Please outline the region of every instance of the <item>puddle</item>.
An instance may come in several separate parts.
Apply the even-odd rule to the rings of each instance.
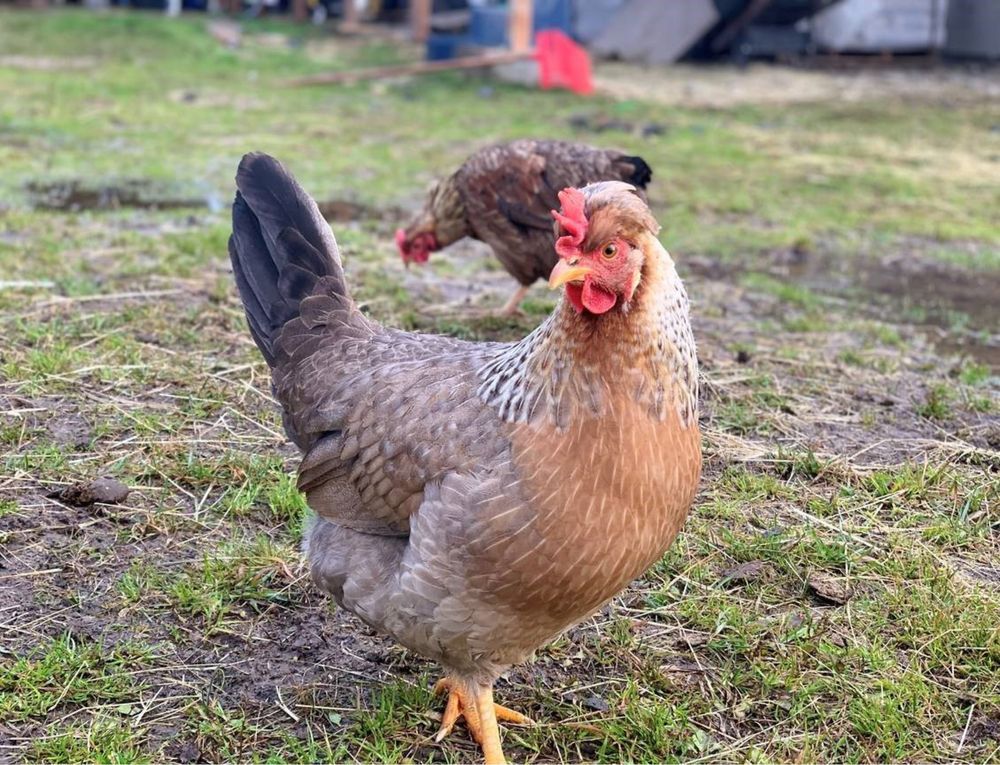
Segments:
[[[111,210],[124,208],[139,209],[155,209],[203,208],[211,207],[211,200],[171,194],[168,189],[152,184],[147,180],[125,179],[113,183],[99,184],[90,184],[80,180],[69,180],[50,183],[33,182],[24,186],[31,203],[35,209],[76,212],[87,210]]]

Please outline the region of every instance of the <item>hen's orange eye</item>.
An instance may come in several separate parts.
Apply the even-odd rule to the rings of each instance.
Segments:
[[[603,249],[602,253],[605,258],[613,258],[617,254],[618,250],[617,246],[613,243],[608,243]]]

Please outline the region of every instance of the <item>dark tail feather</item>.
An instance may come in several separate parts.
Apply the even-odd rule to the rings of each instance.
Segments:
[[[645,160],[638,156],[622,156],[621,161],[630,165],[634,168],[631,175],[622,179],[640,189],[645,189],[651,180],[653,173],[652,169]]]
[[[233,232],[229,242],[229,251],[238,288],[253,338],[270,365],[275,363],[274,342],[283,325],[300,315],[300,302],[317,292],[346,299],[347,291],[337,245],[327,223],[321,216],[315,203],[281,164],[266,154],[252,153],[244,156],[237,171],[236,184],[238,189],[233,207]]]

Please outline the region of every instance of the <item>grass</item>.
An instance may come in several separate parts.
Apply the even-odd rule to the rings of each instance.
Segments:
[[[526,317],[510,321],[469,315],[464,302],[497,306],[510,285],[491,260],[467,249],[441,253],[429,269],[406,273],[394,253],[390,232],[430,180],[487,141],[524,136],[574,138],[640,152],[657,171],[650,198],[692,297],[703,372],[705,481],[683,535],[655,567],[606,608],[499,681],[497,699],[534,717],[537,726],[503,732],[508,755],[521,761],[1000,761],[999,397],[988,302],[1000,287],[996,184],[989,183],[1000,146],[996,103],[969,96],[957,71],[955,99],[899,98],[706,108],[526,90],[465,74],[310,90],[284,86],[295,75],[404,59],[412,52],[391,42],[339,38],[277,21],[245,23],[245,44],[233,51],[217,45],[194,13],[174,22],[146,13],[93,14],[63,9],[52,13],[0,12],[0,283],[0,314],[0,759],[73,762],[232,761],[471,761],[480,755],[461,727],[441,746],[431,740],[442,704],[429,694],[437,669],[332,607],[310,582],[297,553],[305,509],[263,363],[246,330],[225,257],[232,174],[243,151],[265,149],[285,160],[315,197],[358,202],[362,219],[334,224],[356,297],[376,320],[473,339],[519,338],[553,307],[552,295],[539,288],[525,301]],[[195,207],[43,211],[32,188],[74,182],[91,189],[137,183],[148,197],[194,199]],[[104,474],[133,489],[123,505],[73,508],[48,497],[55,489]],[[636,125],[603,133],[576,127],[580,115]],[[40,50],[74,63],[41,70]]]
[[[64,633],[42,649],[20,658],[0,671],[0,710],[6,720],[15,721],[44,716],[63,703],[76,704],[87,701],[114,702],[129,699],[135,691],[143,689],[129,670],[155,664],[155,654],[146,646],[139,644],[125,644],[112,647],[93,642],[79,642],[68,633]]]

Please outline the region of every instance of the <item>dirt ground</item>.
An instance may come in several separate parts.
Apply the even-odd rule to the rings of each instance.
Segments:
[[[426,269],[405,270],[392,249],[392,232],[433,178],[487,141],[539,133],[640,150],[657,169],[650,197],[690,294],[702,372],[705,479],[696,507],[679,541],[651,571],[603,610],[499,681],[497,700],[532,716],[536,726],[505,730],[504,748],[517,761],[997,761],[1000,757],[1000,342],[996,306],[1000,288],[1000,94],[996,70],[958,68],[860,73],[684,67],[655,73],[613,65],[597,70],[604,95],[590,101],[510,87],[479,77],[444,77],[324,91],[294,91],[284,81],[329,65],[374,64],[397,55],[376,41],[298,40],[284,25],[266,24],[237,51],[221,51],[198,24],[121,13],[99,22],[72,12],[35,16],[0,13],[0,90],[0,157],[10,169],[0,184],[0,715],[0,762],[471,761],[480,755],[462,728],[440,746],[431,740],[442,704],[430,695],[437,668],[375,634],[311,586],[297,553],[304,506],[293,481],[297,455],[282,433],[263,364],[244,325],[225,253],[232,171],[241,152],[261,147],[282,157],[320,201],[343,249],[350,282],[364,311],[392,325],[468,338],[515,339],[527,333],[554,305],[540,284],[517,320],[490,317],[513,285],[482,245],[465,241],[437,255]],[[33,52],[40,45],[88,64],[72,72]]]
[[[598,69],[596,84],[601,91],[613,97],[652,100],[668,105],[702,108],[731,108],[735,106],[767,106],[836,101],[851,102],[873,102],[883,99],[903,99],[930,102],[995,99],[1000,97],[1000,80],[994,67],[988,65],[953,68],[932,65],[922,60],[907,62],[905,57],[890,65],[860,57],[844,59],[842,64],[807,68],[777,67],[758,63],[742,69],[729,66],[702,66],[678,65],[668,69],[642,70],[623,64],[605,64]]]

